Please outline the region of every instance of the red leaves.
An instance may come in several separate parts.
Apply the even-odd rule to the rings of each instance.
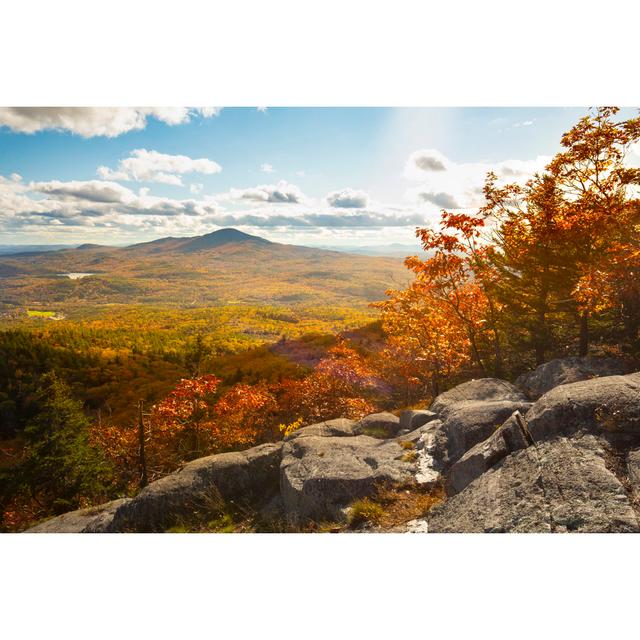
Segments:
[[[206,401],[207,397],[215,393],[221,380],[213,375],[208,375],[195,378],[181,380],[176,387],[155,409],[158,415],[165,419],[182,422],[192,420],[200,414],[206,415],[208,406]]]

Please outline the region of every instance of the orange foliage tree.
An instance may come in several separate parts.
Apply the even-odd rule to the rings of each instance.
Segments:
[[[288,379],[275,383],[237,384],[221,391],[222,381],[212,374],[181,380],[171,392],[144,417],[145,456],[147,461],[149,479],[153,480],[172,471],[185,462],[202,455],[245,448],[282,437],[280,424],[301,426],[316,421],[339,417],[358,418],[375,410],[367,396],[379,381],[357,352],[342,342],[330,350],[314,371],[298,381]],[[122,482],[132,490],[139,482],[139,432],[137,426],[93,425],[92,440],[99,445],[119,470]]]
[[[432,393],[437,393],[443,380],[471,361],[483,375],[488,369],[488,363],[492,359],[495,374],[500,375],[502,364],[501,338],[498,321],[501,306],[494,294],[495,271],[488,258],[488,246],[482,239],[483,217],[442,211],[439,229],[418,228],[417,232],[427,256],[425,260],[415,256],[407,258],[404,264],[415,273],[415,281],[404,291],[388,291],[389,300],[374,304],[382,310],[383,327],[388,336],[387,360],[391,361],[394,353],[403,352],[411,355],[410,362],[405,358],[398,362],[397,374],[404,368],[408,400],[410,387],[422,379],[430,385]]]
[[[512,347],[510,366],[519,366],[523,345],[533,348],[537,364],[543,361],[548,351],[571,345],[557,341],[556,328],[566,336],[566,314],[576,316],[579,326],[578,354],[586,355],[589,344],[589,316],[612,310],[620,315],[631,339],[637,339],[640,322],[640,287],[637,276],[640,268],[640,169],[628,166],[625,159],[628,146],[640,140],[640,118],[615,122],[616,108],[602,107],[582,119],[560,140],[564,150],[557,154],[543,172],[524,184],[499,185],[497,176],[489,172],[484,191],[486,204],[474,215],[444,211],[437,229],[417,229],[427,258],[409,257],[405,263],[415,274],[415,281],[406,291],[388,291],[390,299],[380,304],[390,355],[400,350],[415,354],[413,372],[410,358],[400,364],[408,380],[416,380],[420,362],[435,382],[470,361],[484,376],[490,369],[499,377],[503,369],[506,342]],[[525,342],[517,343],[521,334],[529,335]]]
[[[580,120],[561,140],[564,150],[556,155],[548,167],[562,194],[564,207],[563,230],[568,238],[579,276],[572,292],[580,315],[580,332],[579,353],[586,356],[589,343],[588,319],[591,314],[615,304],[630,305],[637,311],[638,300],[625,300],[625,293],[631,293],[626,287],[619,287],[616,293],[606,282],[614,272],[622,276],[619,266],[624,265],[626,269],[636,273],[638,265],[640,210],[637,190],[640,185],[640,169],[627,166],[625,161],[628,147],[640,139],[640,118],[617,122],[613,119],[620,109],[613,107],[601,107]]]
[[[451,311],[451,307],[438,296],[433,294],[429,284],[417,281],[404,291],[388,291],[390,299],[376,304],[381,309],[383,326],[388,338],[388,345],[382,356],[388,362],[387,366],[393,373],[404,377],[407,390],[405,399],[409,400],[411,386],[427,386],[433,395],[438,395],[443,380],[451,375],[470,360],[468,332],[459,317]],[[402,356],[400,360],[395,359],[398,354]]]
[[[501,374],[502,362],[501,342],[498,322],[500,306],[495,296],[494,287],[496,274],[488,258],[489,247],[482,237],[482,231],[485,224],[483,217],[442,211],[439,229],[418,228],[417,233],[428,256],[424,261],[412,256],[406,260],[407,266],[415,272],[418,281],[427,287],[429,295],[439,301],[457,320],[466,332],[472,359],[483,374],[488,371],[488,360],[492,359],[495,376]],[[483,355],[483,343],[492,344],[492,355]]]
[[[365,362],[354,349],[341,342],[329,350],[327,357],[320,361],[314,371],[300,380],[286,380],[281,383],[279,391],[279,409],[284,421],[289,421],[300,418],[303,425],[323,420],[341,417],[357,419],[375,410],[371,395],[379,381],[375,373]]]

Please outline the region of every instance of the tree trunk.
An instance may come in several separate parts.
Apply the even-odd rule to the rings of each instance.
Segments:
[[[503,373],[502,364],[502,357],[500,341],[498,332],[495,328],[493,331],[494,353],[495,360],[494,367],[494,376],[497,378],[502,378]]]
[[[432,393],[434,398],[438,396],[440,391],[439,390],[439,377],[437,372],[434,372],[431,379]]]
[[[142,489],[148,484],[147,465],[146,461],[145,444],[145,435],[143,415],[143,402],[139,400],[138,410],[139,408],[138,425],[139,451],[139,462],[141,477],[140,484]]]
[[[469,329],[468,335],[471,347],[473,359],[476,362],[482,373],[484,376],[486,373],[486,369],[482,361],[475,341],[475,337]]]
[[[585,356],[588,354],[589,342],[588,311],[583,311],[580,316],[580,320],[579,347],[579,356]]]
[[[549,331],[547,325],[547,318],[546,318],[548,307],[548,295],[546,286],[542,286],[538,302],[537,317],[537,326],[535,330],[535,349],[536,365],[539,366],[545,362],[545,354],[548,343],[549,335]],[[543,275],[543,283],[548,275],[548,266],[545,264]]]

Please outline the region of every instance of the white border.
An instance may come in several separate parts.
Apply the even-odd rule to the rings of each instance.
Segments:
[[[639,105],[637,15],[631,2],[579,0],[520,2],[492,0],[447,3],[369,0],[177,2],[118,0],[108,2],[23,0],[4,4],[0,16],[0,105],[415,105]],[[459,638],[582,638],[625,637],[636,628],[637,536],[411,536],[369,535],[263,536],[0,536],[0,592],[4,637],[125,638],[253,637],[302,638]]]
[[[23,0],[2,5],[0,105],[101,105],[105,106],[150,105],[240,105],[489,106],[587,106],[606,102],[630,107],[639,104],[637,11],[629,0],[538,0],[530,2],[507,0],[448,0],[445,4],[420,0],[265,0],[182,0],[178,3],[159,0],[112,0],[105,2],[74,0]]]

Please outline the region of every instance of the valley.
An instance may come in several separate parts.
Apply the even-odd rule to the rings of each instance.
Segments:
[[[224,229],[206,235],[192,238],[167,238],[123,248],[91,245],[49,252],[0,256],[0,311],[4,314],[27,307],[36,309],[41,307],[74,316],[90,305],[136,304],[191,308],[240,304],[264,304],[284,306],[345,306],[364,308],[370,302],[382,299],[387,288],[404,288],[410,279],[401,259],[352,255],[338,252],[275,243],[231,229]]]

